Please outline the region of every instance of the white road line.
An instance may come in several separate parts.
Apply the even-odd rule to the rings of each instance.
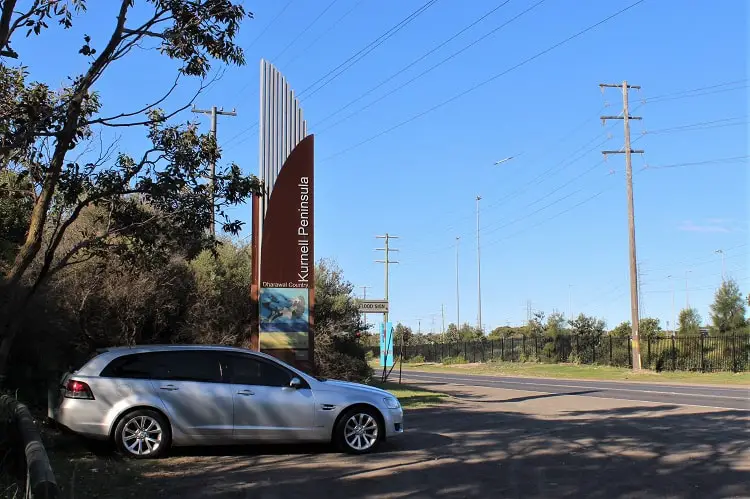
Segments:
[[[587,395],[572,395],[573,396],[577,396],[600,399],[618,401],[638,402],[658,405],[663,404],[667,404],[675,406],[688,407],[694,407],[716,409],[726,411],[740,410],[741,411],[747,411],[748,409],[737,408],[722,406],[714,406],[698,404],[690,404],[671,402],[656,402],[652,400],[646,400],[626,398],[621,398],[609,397],[598,395],[589,394]],[[513,391],[532,391],[536,393],[541,393],[553,395],[570,395],[570,394],[555,392],[549,392],[538,390],[526,390],[503,387],[502,389]],[[478,386],[459,383],[450,383],[457,386],[476,387]]]
[[[565,384],[554,384],[536,383],[516,381],[511,381],[499,379],[497,381],[493,380],[479,379],[476,382],[513,384],[518,385],[543,386],[580,389],[595,389],[605,391],[617,391],[626,392],[684,396],[703,398],[709,398],[739,400],[749,401],[750,397],[741,397],[701,394],[696,394],[677,392],[673,392],[650,390],[619,388],[606,388],[598,386],[571,385]],[[437,377],[428,375],[428,376],[410,373],[409,376],[425,379],[438,380],[456,380],[466,383],[471,381],[464,378],[459,378],[448,376],[443,376]],[[539,390],[530,390],[534,392]]]

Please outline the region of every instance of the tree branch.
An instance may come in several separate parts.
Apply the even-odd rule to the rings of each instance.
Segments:
[[[76,82],[65,116],[64,125],[59,133],[52,158],[39,196],[33,208],[26,239],[16,256],[13,264],[3,280],[2,287],[12,287],[18,283],[40,250],[48,211],[61,174],[66,153],[74,142],[83,108],[83,103],[91,87],[111,61],[111,57],[120,42],[128,11],[132,5],[132,0],[121,0],[117,21],[108,43],[82,78]],[[11,3],[15,4],[15,0],[8,0],[3,9]]]
[[[5,50],[8,44],[11,32],[11,20],[17,0],[4,0],[1,13],[0,11],[0,50]]]
[[[142,29],[134,30],[125,28],[123,32],[126,34],[131,35],[135,34],[141,36],[148,36],[163,39],[166,37],[163,33],[158,33],[146,30],[140,30]]]
[[[171,87],[160,99],[136,111],[126,113],[124,112],[112,117],[98,118],[87,122],[87,125],[100,124],[110,126],[107,122],[113,121],[121,118],[130,117],[141,114],[157,106],[166,100],[174,91],[177,87],[181,76],[179,73]]]
[[[183,106],[163,116],[159,121],[165,121],[173,117],[183,111],[191,107],[194,103],[199,95],[209,86],[214,82],[215,78],[205,84],[203,79],[199,88],[188,102]],[[90,123],[95,123],[110,127],[128,127],[154,124],[154,120],[149,119],[136,122],[118,123],[110,123],[105,121],[95,120]]]

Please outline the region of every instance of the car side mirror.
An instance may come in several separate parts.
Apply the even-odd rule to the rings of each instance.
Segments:
[[[302,383],[301,379],[297,377],[294,377],[290,380],[289,385],[291,388],[298,389],[302,387]]]

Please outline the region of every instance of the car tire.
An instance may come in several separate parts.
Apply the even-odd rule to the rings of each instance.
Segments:
[[[127,413],[121,417],[115,429],[114,436],[115,443],[118,449],[123,455],[135,459],[152,459],[164,456],[171,443],[171,429],[168,420],[159,412],[148,409],[138,409]]]
[[[334,432],[334,443],[339,450],[350,454],[362,455],[370,453],[376,450],[384,436],[384,429],[379,413],[373,408],[363,406],[347,409],[339,419]]]

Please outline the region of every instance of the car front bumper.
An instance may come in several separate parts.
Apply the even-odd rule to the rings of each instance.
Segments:
[[[403,434],[404,430],[404,418],[403,409],[400,407],[396,409],[389,409],[384,418],[386,429],[386,439],[397,437]]]

